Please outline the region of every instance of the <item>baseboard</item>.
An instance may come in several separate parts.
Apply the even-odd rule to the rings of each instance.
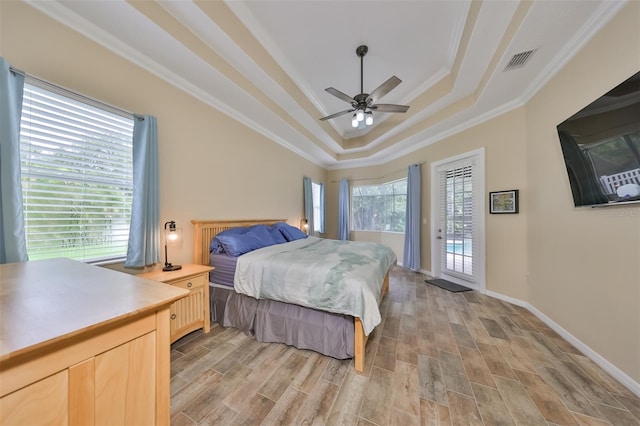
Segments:
[[[432,271],[423,270],[425,269],[420,269],[420,271],[419,272],[425,275],[427,275],[433,277],[432,273],[430,272]]]
[[[485,290],[485,294],[491,297],[499,299],[518,306],[523,307],[529,310],[530,305],[528,303],[518,299],[508,296],[504,295],[500,293],[494,292],[490,290]]]
[[[640,384],[595,351],[585,344],[529,303],[520,300],[515,298],[488,290],[484,294],[524,308],[528,310],[566,340],[613,377],[626,387],[637,396],[640,397]]]

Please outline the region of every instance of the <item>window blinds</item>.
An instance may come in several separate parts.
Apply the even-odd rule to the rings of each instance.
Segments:
[[[28,82],[25,86],[20,132],[21,166],[27,251],[31,260],[56,257],[65,257],[88,262],[126,257],[132,197],[132,143],[133,119],[99,108],[80,96],[74,97],[68,93]]]

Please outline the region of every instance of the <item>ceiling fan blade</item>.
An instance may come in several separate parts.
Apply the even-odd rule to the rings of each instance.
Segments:
[[[370,108],[375,111],[380,112],[406,113],[405,112],[409,109],[409,106],[404,105],[386,104],[378,104],[374,105],[371,105]]]
[[[346,110],[329,115],[324,117],[320,118],[321,121],[323,121],[337,117],[354,111],[354,109],[348,109],[350,110]]]
[[[327,92],[339,98],[340,99],[345,101],[349,103],[357,103],[354,99],[340,91],[332,87],[330,87],[325,89]]]
[[[369,95],[365,101],[370,104],[375,102],[393,89],[397,86],[402,82],[398,77],[394,76],[390,78],[375,89]]]

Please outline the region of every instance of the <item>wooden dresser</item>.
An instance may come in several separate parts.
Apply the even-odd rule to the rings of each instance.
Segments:
[[[170,381],[169,305],[187,295],[189,291],[123,273],[66,259],[47,260],[0,265],[0,424],[49,424],[66,425],[119,424],[154,425],[170,424]]]
[[[157,270],[137,275],[144,278],[158,281],[189,290],[188,296],[172,304],[170,310],[170,338],[172,342],[195,330],[202,328],[205,333],[210,332],[209,283],[209,272],[215,268],[203,265],[188,264],[182,265],[182,269],[174,271],[167,271]]]

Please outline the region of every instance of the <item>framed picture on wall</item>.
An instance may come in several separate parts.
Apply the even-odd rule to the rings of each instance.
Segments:
[[[515,189],[513,190],[490,192],[489,196],[490,214],[515,214],[519,212],[518,199],[519,190]]]

